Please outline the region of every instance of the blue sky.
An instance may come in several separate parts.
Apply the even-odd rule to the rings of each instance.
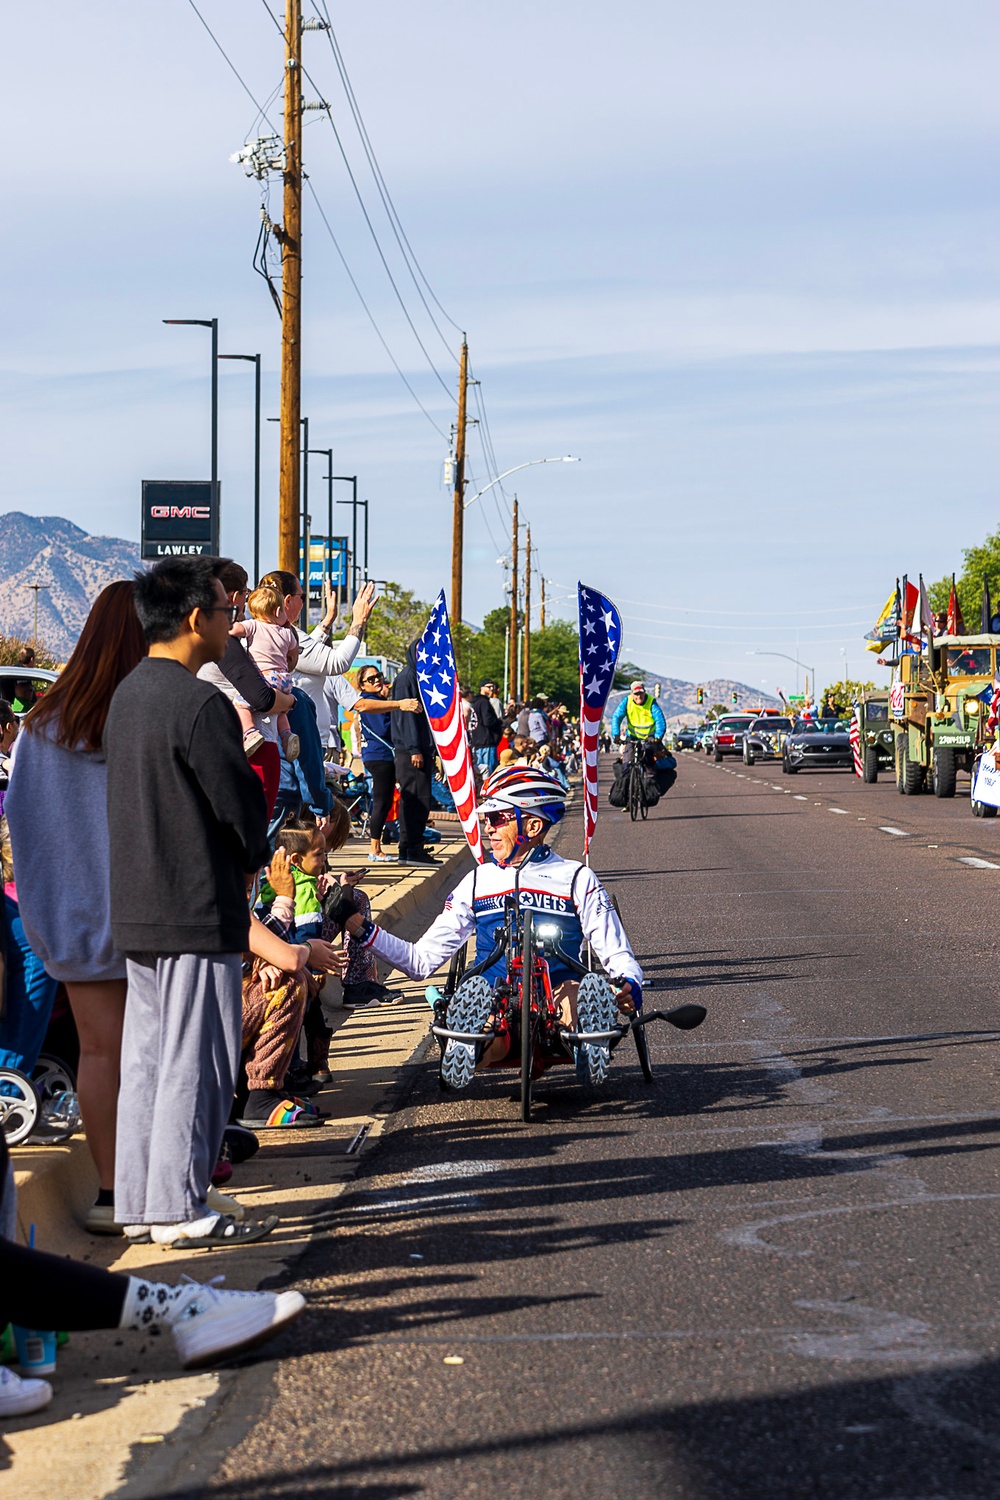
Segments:
[[[996,62],[1000,15],[995,5],[896,0],[838,5],[704,0],[702,4],[468,4],[391,4],[332,10],[358,99],[406,230],[442,303],[468,333],[501,467],[569,451],[582,463],[531,468],[515,480],[552,597],[567,599],[578,576],[625,602],[627,655],[673,677],[734,676],[788,689],[796,668],[749,652],[786,651],[832,678],[862,662],[859,639],[901,571],[937,578],[998,523],[1000,336]],[[65,515],[92,530],[136,536],[140,479],[207,473],[207,335],[161,326],[162,317],[221,317],[223,350],[264,353],[267,409],[277,411],[277,318],[250,263],[258,226],[258,189],[227,161],[254,121],[252,106],[184,0],[79,5],[46,5],[40,67],[36,16],[10,15],[2,74],[9,119],[32,119],[31,147],[6,161],[8,293],[3,312],[4,507]],[[432,597],[449,575],[450,501],[440,482],[445,446],[393,372],[311,207],[305,223],[305,401],[315,446],[335,445],[337,473],[358,473],[371,506],[373,571]],[[306,131],[306,168],[387,341],[437,423],[447,431],[454,412],[403,321],[353,198],[328,125],[313,115]],[[246,559],[251,475],[250,367],[222,369],[223,546]],[[281,82],[280,41],[261,0],[198,0],[200,8],[258,99]],[[474,620],[501,601],[506,501],[487,496],[468,511],[466,616]],[[376,207],[324,38],[309,36],[307,62],[335,115],[373,213]],[[456,376],[377,217],[376,226],[424,339],[449,389]],[[275,534],[275,428],[265,455],[265,542]],[[485,462],[472,432],[473,476],[483,483]]]

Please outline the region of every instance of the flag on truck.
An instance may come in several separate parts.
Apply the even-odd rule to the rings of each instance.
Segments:
[[[947,622],[946,629],[948,634],[955,636],[963,636],[966,632],[960,604],[958,599],[955,581],[955,576],[953,573],[947,611]]]
[[[443,589],[439,595],[429,622],[419,641],[416,654],[418,690],[467,841],[477,862],[482,863],[485,857],[479,820],[473,763],[462,712],[457,669]]]
[[[612,685],[622,637],[621,617],[614,604],[601,593],[578,582],[580,693],[580,725],[584,799],[584,856],[588,854],[591,839],[596,826],[598,805],[598,742],[603,714]]]

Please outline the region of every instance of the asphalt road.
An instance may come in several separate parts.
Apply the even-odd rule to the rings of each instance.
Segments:
[[[330,1500],[559,1500],[850,1497],[860,1500],[953,1500],[1000,1495],[998,1311],[1000,1212],[996,926],[1000,824],[971,818],[965,782],[955,802],[900,797],[889,780],[868,788],[846,773],[782,774],[684,754],[677,786],[642,825],[603,806],[594,861],[617,896],[658,1005],[694,998],[710,1008],[705,1026],[688,1037],[651,1031],[656,1083],[644,1087],[630,1043],[620,1049],[606,1090],[588,1100],[565,1069],[538,1085],[535,1122],[518,1123],[514,1074],[485,1077],[459,1101],[439,1094],[431,1067],[424,1068],[408,1106],[297,1271],[312,1310],[284,1342],[272,1382],[248,1390],[245,1412],[210,1459],[193,1452],[191,1470],[207,1480],[170,1493],[220,1497],[323,1496]],[[561,851],[579,851],[577,820],[567,826]]]

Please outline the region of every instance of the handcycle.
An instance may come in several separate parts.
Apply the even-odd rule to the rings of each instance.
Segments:
[[[688,1003],[669,1011],[642,1011],[601,1026],[592,1021],[593,1014],[608,1011],[610,997],[622,984],[594,971],[563,950],[558,923],[536,919],[532,909],[521,906],[513,893],[504,897],[504,919],[492,951],[476,965],[467,967],[464,947],[453,957],[445,990],[428,990],[435,1014],[430,1028],[439,1045],[442,1063],[450,1040],[465,1048],[463,1085],[471,1081],[477,1066],[497,1038],[506,1036],[509,1044],[504,1059],[486,1064],[490,1068],[519,1068],[521,1120],[530,1122],[533,1083],[552,1066],[575,1064],[579,1081],[592,1089],[606,1082],[612,1054],[629,1033],[633,1036],[644,1081],[652,1083],[653,1073],[645,1027],[660,1020],[686,1032],[700,1025],[708,1014],[704,1006]],[[577,1029],[563,1023],[551,981],[550,962],[553,958],[579,978]],[[468,1001],[484,1005],[488,991],[490,1012],[486,1030],[475,1032],[462,1028],[453,1013],[465,1010]],[[506,957],[507,975],[491,987],[484,973]],[[452,1087],[438,1070],[442,1090]]]

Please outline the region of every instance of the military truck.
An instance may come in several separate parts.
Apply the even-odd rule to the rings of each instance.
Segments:
[[[862,765],[862,778],[867,783],[877,783],[879,770],[894,766],[894,733],[890,716],[888,690],[874,690],[865,694],[862,700],[854,705],[859,724]]]
[[[936,671],[926,655],[903,655],[896,669],[889,706],[894,720],[894,757],[897,788],[902,794],[916,794],[928,787],[939,797],[954,797],[959,770],[972,774],[976,759],[987,744],[986,719],[1000,648],[1000,633],[960,636],[945,635],[935,638]]]

